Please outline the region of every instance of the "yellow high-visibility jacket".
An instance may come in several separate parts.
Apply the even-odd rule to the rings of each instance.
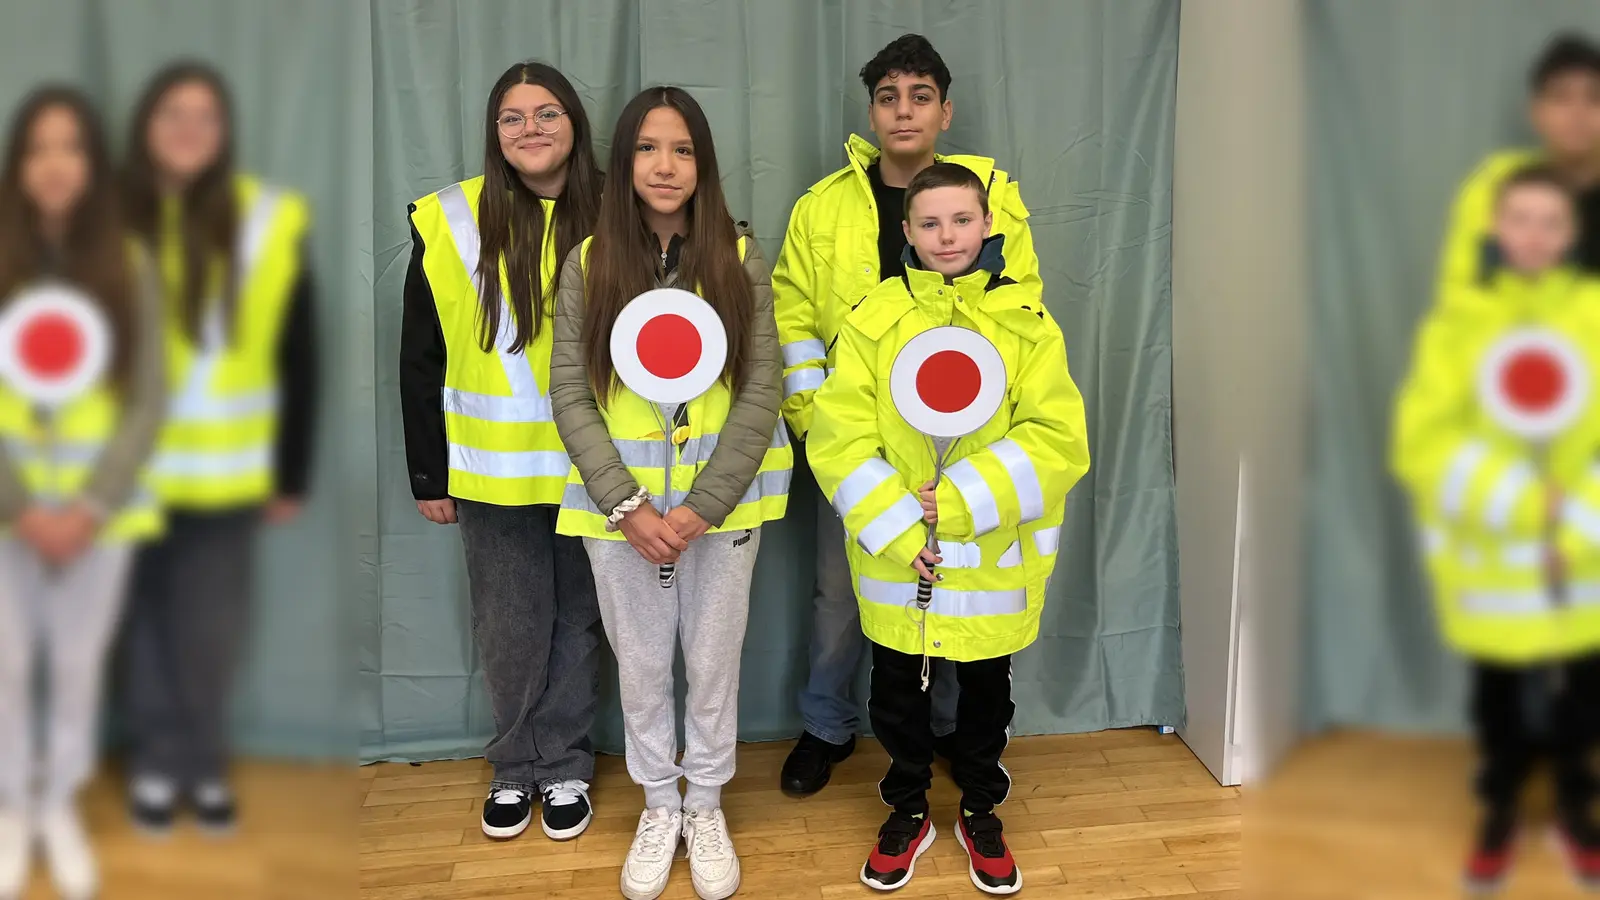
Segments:
[[[905,277],[883,281],[842,323],[835,355],[836,369],[817,393],[807,455],[818,483],[844,522],[863,631],[870,640],[901,652],[967,661],[994,658],[1019,651],[1036,639],[1047,581],[1055,564],[1067,493],[1089,467],[1083,399],[1070,376],[1061,329],[1043,311],[1038,290],[981,269],[946,285],[941,275],[908,265]],[[950,323],[980,332],[999,349],[1008,373],[1008,389],[1000,409],[984,427],[953,444],[937,492],[942,581],[936,587],[921,631],[914,602],[918,577],[911,564],[928,538],[916,490],[934,475],[932,443],[900,417],[889,394],[888,380],[896,355],[916,334]]]
[[[1600,401],[1593,393],[1580,420],[1541,451],[1499,426],[1479,400],[1479,369],[1496,341],[1518,327],[1541,327],[1561,332],[1579,348],[1593,380],[1600,376],[1600,283],[1564,269],[1531,279],[1501,270],[1482,288],[1457,287],[1422,323],[1409,373],[1396,400],[1390,464],[1412,499],[1444,637],[1454,648],[1473,658],[1511,663],[1557,659],[1600,649]],[[1568,564],[1567,590],[1562,600],[1551,595],[1544,563],[1547,484],[1554,482],[1565,496],[1554,541]]]
[[[552,415],[549,386],[554,298],[549,288],[556,278],[554,201],[545,199],[539,294],[543,299],[544,325],[518,353],[509,350],[517,330],[509,304],[510,286],[504,258],[498,267],[501,284],[500,330],[493,351],[483,351],[480,341],[481,300],[474,278],[480,259],[478,211],[485,179],[480,175],[417,200],[410,218],[424,242],[423,269],[437,312],[446,350],[442,401],[448,457],[448,493],[452,497],[504,506],[560,504],[570,466]]]
[[[842,324],[852,308],[879,284],[878,215],[867,170],[880,156],[880,150],[859,135],[852,135],[845,147],[848,165],[813,185],[794,205],[781,252],[772,273],[775,309],[784,358],[784,415],[798,438],[804,439],[812,425],[812,396],[835,364],[833,349]],[[966,155],[939,156],[938,161],[959,163],[975,172],[988,188],[993,233],[1005,235],[1005,275],[1037,291],[1040,287],[1039,265],[1019,186],[989,158]]]
[[[265,184],[249,175],[236,175],[235,188],[240,213],[237,262],[239,274],[238,299],[230,329],[223,328],[217,304],[205,321],[200,342],[192,340],[183,322],[178,302],[183,277],[180,210],[170,202],[164,212],[158,252],[170,302],[167,328],[168,370],[173,397],[153,464],[155,484],[163,502],[173,508],[210,510],[244,507],[267,500],[274,493],[273,454],[278,428],[278,341],[301,268],[302,240],[310,224],[310,207],[303,196]]]

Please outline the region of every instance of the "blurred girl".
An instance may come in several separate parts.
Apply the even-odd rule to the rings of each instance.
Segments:
[[[0,580],[0,898],[20,896],[33,836],[40,838],[60,895],[72,898],[91,896],[98,882],[93,858],[73,803],[94,765],[102,663],[119,613],[135,542],[153,537],[161,528],[160,508],[141,474],[159,429],[165,401],[160,296],[152,265],[125,236],[100,123],[86,100],[72,89],[46,87],[27,99],[14,119],[0,181],[0,311],[23,289],[54,281],[82,292],[97,305],[111,333],[110,363],[99,384],[54,410],[37,405],[10,383],[0,383]],[[40,695],[30,679],[41,656],[47,668],[47,693]]]
[[[686,839],[693,883],[700,898],[725,898],[738,889],[740,870],[720,806],[720,789],[734,774],[740,658],[761,525],[784,513],[793,456],[778,422],[782,366],[766,265],[749,230],[735,224],[725,206],[709,127],[699,105],[682,89],[660,86],[643,91],[622,110],[611,145],[610,177],[593,237],[566,258],[561,280],[551,372],[556,425],[576,467],[557,522],[560,533],[581,536],[593,565],[604,627],[618,662],[628,772],[645,790],[645,809],[621,875],[622,893],[633,900],[657,897],[666,885],[680,835]],[[721,378],[707,393],[679,407],[672,423],[658,418],[658,408],[621,384],[609,348],[612,327],[625,304],[645,291],[670,285],[692,290],[710,302],[727,331],[727,356]],[[681,636],[688,687],[683,765],[677,763],[673,659]],[[659,565],[676,562],[676,583],[662,587]],[[679,777],[689,780],[688,797],[679,797]]]
[[[589,735],[597,704],[600,619],[588,560],[577,538],[556,536],[556,515],[570,465],[551,415],[549,383],[553,305],[558,261],[593,230],[602,188],[584,107],[568,79],[549,65],[525,61],[509,68],[491,89],[483,122],[485,155],[482,175],[421,198],[411,206],[413,245],[405,292],[400,365],[401,401],[411,485],[421,515],[440,525],[459,522],[466,556],[473,632],[482,661],[497,732],[484,751],[495,772],[482,815],[482,830],[492,838],[513,838],[529,826],[533,796],[542,792],[542,828],[551,839],[575,838],[591,821],[588,789],[595,763]]]
[[[234,670],[245,640],[256,536],[261,520],[284,524],[296,515],[307,486],[315,377],[310,283],[302,262],[310,214],[304,198],[234,171],[230,102],[220,76],[202,64],[178,63],[156,74],[137,105],[130,135],[125,187],[132,227],[151,246],[161,272],[172,398],[153,467],[160,496],[170,513],[167,535],[138,555],[126,637],[125,708],[129,737],[130,810],[138,826],[157,831],[170,826],[180,796],[186,796],[204,827],[225,831],[234,821],[234,799],[228,784],[228,710]]]

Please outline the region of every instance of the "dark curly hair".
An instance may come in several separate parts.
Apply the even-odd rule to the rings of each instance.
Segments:
[[[1536,95],[1544,90],[1552,79],[1574,72],[1581,72],[1600,77],[1600,45],[1585,35],[1577,32],[1562,32],[1553,37],[1536,60],[1529,73],[1529,90]]]
[[[859,75],[870,96],[881,80],[893,72],[930,77],[934,80],[941,102],[947,99],[951,78],[950,72],[942,58],[929,41],[923,35],[908,33],[889,43],[861,68]]]

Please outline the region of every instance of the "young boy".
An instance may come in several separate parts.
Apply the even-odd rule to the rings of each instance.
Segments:
[[[795,205],[781,253],[772,274],[775,307],[784,357],[784,414],[796,438],[804,441],[812,421],[812,396],[833,366],[832,353],[844,315],[883,279],[899,276],[905,240],[900,226],[906,188],[913,176],[941,158],[969,167],[989,191],[995,232],[1006,235],[1007,275],[1024,284],[1038,285],[1038,264],[1018,186],[987,157],[936,155],[937,136],[951,124],[950,71],[926,38],[910,33],[890,43],[860,70],[869,98],[869,119],[880,148],[855,135],[846,144],[847,165],[811,187]],[[843,529],[823,498],[818,496],[816,585],[809,679],[798,698],[805,731],[782,768],[781,787],[800,797],[823,789],[834,766],[854,750],[859,710],[851,694],[863,645],[845,559]],[[950,677],[935,699],[935,728],[942,736],[954,730],[955,687]]]
[[[965,165],[940,162],[919,171],[907,187],[903,231],[909,241],[902,274],[881,283],[841,323],[833,356],[836,369],[815,395],[810,459],[817,481],[851,538],[846,547],[861,624],[872,650],[870,722],[892,760],[879,790],[891,812],[860,875],[864,884],[885,891],[903,886],[935,837],[928,802],[935,739],[925,675],[935,682],[953,676],[961,685],[955,730],[947,745],[953,778],[964,794],[955,836],[968,855],[971,880],[985,893],[1013,894],[1023,882],[993,811],[1009,793],[1010,779],[1000,762],[1014,708],[1010,691],[1010,657],[1036,639],[1047,580],[1054,565],[1067,492],[1089,467],[1083,400],[1069,375],[1062,333],[1041,305],[1038,288],[1004,277],[1007,235],[990,235],[993,219],[983,181]],[[937,326],[953,324],[979,332],[996,346],[1004,361],[1009,384],[1000,409],[985,426],[954,444],[936,486],[930,442],[899,415],[884,386],[897,354],[913,337]],[[925,613],[914,603],[919,575],[937,583]],[[935,528],[941,552],[926,549],[929,527]],[[947,670],[929,666],[934,657],[954,662]]]
[[[1576,350],[1591,379],[1600,376],[1600,284],[1565,264],[1577,231],[1574,201],[1564,176],[1546,167],[1520,169],[1501,180],[1492,226],[1500,260],[1478,285],[1457,285],[1421,327],[1412,368],[1398,398],[1391,464],[1414,500],[1444,638],[1473,662],[1473,715],[1482,765],[1476,788],[1484,806],[1483,824],[1465,874],[1472,889],[1498,886],[1510,866],[1519,794],[1538,756],[1549,755],[1555,770],[1558,834],[1578,879],[1600,888],[1600,835],[1590,811],[1596,793],[1592,764],[1600,683],[1600,409],[1592,394],[1576,421],[1541,448],[1498,425],[1479,400],[1480,369],[1498,342],[1516,329],[1535,328],[1562,335]],[[1555,403],[1562,376],[1539,373],[1536,361],[1521,374],[1496,376],[1526,403]],[[1545,689],[1552,702],[1543,730],[1530,722],[1529,689]]]
[[[1446,233],[1441,270],[1440,295],[1447,295],[1459,285],[1481,283],[1498,261],[1500,252],[1491,235],[1498,188],[1509,174],[1531,164],[1544,162],[1574,190],[1579,212],[1579,231],[1572,247],[1572,262],[1585,271],[1600,276],[1600,45],[1580,34],[1556,35],[1536,61],[1530,73],[1529,117],[1542,145],[1537,149],[1513,149],[1493,153],[1470,175],[1457,196]]]

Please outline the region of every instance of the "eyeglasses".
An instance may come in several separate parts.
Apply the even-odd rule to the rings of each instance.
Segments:
[[[519,137],[526,133],[530,123],[529,118],[518,112],[504,112],[497,121],[499,133],[509,139]],[[532,127],[539,134],[550,135],[559,131],[562,117],[568,115],[565,111],[551,108],[539,111],[532,117]]]

